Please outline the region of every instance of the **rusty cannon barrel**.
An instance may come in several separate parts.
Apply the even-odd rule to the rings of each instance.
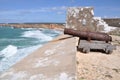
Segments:
[[[67,34],[75,36],[80,37],[80,39],[90,40],[94,40],[105,41],[107,42],[112,41],[112,37],[110,36],[106,33],[97,32],[83,31],[76,30],[70,29],[65,28],[64,30],[64,34]]]

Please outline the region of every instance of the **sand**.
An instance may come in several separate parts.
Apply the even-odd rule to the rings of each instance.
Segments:
[[[116,36],[112,36],[113,40],[112,44],[116,45],[116,47],[117,49],[112,52],[114,53],[107,55],[109,54],[107,54],[100,52],[91,52],[87,54],[85,54],[81,52],[78,51],[76,55],[77,59],[76,66],[77,64],[77,80],[119,80],[120,78],[120,42],[119,44],[120,40],[120,37]]]

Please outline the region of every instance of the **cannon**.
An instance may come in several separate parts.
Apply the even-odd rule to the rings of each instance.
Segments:
[[[106,41],[107,42],[112,41],[112,37],[110,36],[106,33],[97,32],[83,31],[76,30],[70,29],[65,28],[64,30],[64,34],[68,34],[71,35],[78,37],[82,38],[80,39],[89,40],[87,41],[93,40]]]
[[[85,53],[91,52],[89,51],[92,50],[102,50],[106,52],[108,54],[113,53],[111,52],[115,49],[115,45],[114,47],[110,42],[112,41],[112,37],[110,36],[106,33],[97,32],[83,31],[76,30],[70,29],[65,28],[64,30],[64,34],[73,35],[71,36],[79,37],[78,47],[77,45],[78,50],[80,50]]]

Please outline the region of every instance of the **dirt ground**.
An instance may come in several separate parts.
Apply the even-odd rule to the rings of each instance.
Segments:
[[[92,52],[85,54],[79,51],[78,51],[76,55],[77,59],[76,63],[77,67],[76,65],[77,71],[77,80],[120,80],[120,37],[118,36],[114,36],[112,35],[113,40],[112,43],[112,44],[116,45],[116,50],[114,50],[112,54],[107,54],[100,52]]]

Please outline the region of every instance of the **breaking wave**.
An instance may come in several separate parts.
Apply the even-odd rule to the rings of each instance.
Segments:
[[[5,35],[0,35],[0,72],[2,72],[8,69],[13,65],[15,64],[22,59],[30,54],[34,51],[41,47],[43,44],[51,40],[60,34],[60,32],[58,31],[48,29],[44,29],[40,28],[41,29],[25,28],[21,28],[23,29],[18,28],[2,27],[0,29],[0,34],[4,34]]]
[[[12,45],[8,45],[7,47],[0,52],[0,55],[3,57],[9,58],[10,57],[17,53],[17,47]]]
[[[39,30],[35,30],[31,31],[26,31],[23,33],[21,34],[24,34],[20,37],[26,37],[39,39],[46,41],[52,40],[52,37],[47,35],[46,35]]]
[[[2,59],[0,62],[0,72],[6,70],[11,66],[14,65],[14,64],[28,55],[42,46],[43,45],[39,45],[25,48],[21,49],[17,49],[17,47],[12,45],[8,45],[7,47],[0,52],[0,55]]]
[[[17,28],[1,27],[0,30],[0,34],[4,34],[5,35],[0,35],[0,72],[2,72],[8,69],[13,65],[25,57],[30,54],[34,51],[39,48],[45,43],[51,40],[60,34],[60,32],[58,31],[48,29],[44,29],[40,28],[41,29],[25,28],[21,28],[23,29]]]

